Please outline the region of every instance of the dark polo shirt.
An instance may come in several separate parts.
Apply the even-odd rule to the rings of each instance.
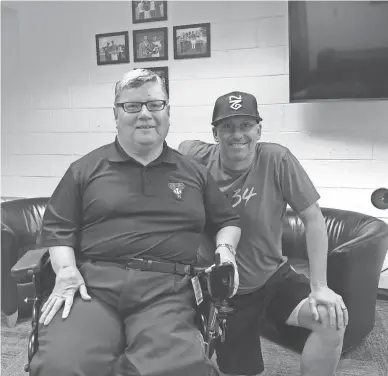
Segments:
[[[44,215],[42,229],[38,243],[44,246],[69,246],[74,248],[78,257],[113,259],[129,256],[189,263],[195,262],[201,234],[204,230],[214,236],[222,228],[230,225],[239,226],[239,217],[221,192],[205,167],[165,145],[160,157],[148,165],[144,166],[126,154],[116,139],[115,142],[101,147],[72,163],[52,195]]]

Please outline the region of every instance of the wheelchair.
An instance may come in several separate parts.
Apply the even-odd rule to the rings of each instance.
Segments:
[[[197,325],[204,339],[205,347],[205,352],[209,359],[211,358],[214,353],[216,342],[219,341],[224,342],[226,337],[227,318],[234,310],[229,306],[228,299],[232,296],[234,285],[234,266],[230,263],[224,264],[220,264],[220,259],[218,254],[216,254],[215,261],[215,266],[209,274],[205,272],[206,268],[194,268],[194,271],[198,276],[201,282],[201,287],[204,292],[204,300],[199,306],[197,312]]]
[[[234,266],[230,263],[220,264],[219,255],[216,253],[215,264],[210,272],[206,271],[208,267],[192,267],[192,277],[198,277],[202,292],[203,300],[197,307],[196,324],[204,340],[205,352],[210,360],[214,352],[217,341],[224,342],[226,333],[226,323],[227,317],[233,310],[229,307],[228,300],[231,296],[233,292],[234,282]],[[26,255],[15,264],[11,271],[13,278],[20,279],[31,278],[35,291],[35,297],[31,298],[26,298],[25,301],[32,304],[32,308],[31,329],[28,342],[28,362],[24,368],[24,372],[30,372],[30,364],[34,355],[37,351],[39,346],[38,336],[39,322],[39,317],[42,303],[50,294],[55,283],[55,275],[51,268],[49,256],[48,248],[30,250]]]

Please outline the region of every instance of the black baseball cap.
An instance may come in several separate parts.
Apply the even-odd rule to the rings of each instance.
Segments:
[[[234,91],[229,93],[222,96],[217,99],[214,107],[212,121],[212,125],[215,125],[221,120],[235,116],[242,115],[249,116],[255,118],[259,122],[263,120],[258,113],[256,97],[251,94],[238,91]]]

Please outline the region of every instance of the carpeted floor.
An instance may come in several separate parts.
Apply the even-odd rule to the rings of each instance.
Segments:
[[[345,354],[341,360],[337,371],[336,376],[388,376],[388,301],[378,301],[376,312],[376,324],[374,329],[362,343],[355,349]],[[1,374],[4,376],[18,376],[27,375],[22,371],[27,359],[27,347],[28,333],[30,329],[30,324],[29,320],[25,320],[19,321],[16,327],[11,329],[5,326],[3,316],[1,322]],[[299,355],[268,341],[264,339],[262,346],[266,369],[261,376],[299,376]]]

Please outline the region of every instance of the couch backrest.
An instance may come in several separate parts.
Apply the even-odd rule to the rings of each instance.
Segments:
[[[37,236],[39,233],[41,226],[44,212],[48,203],[49,199],[48,197],[40,197],[38,198],[30,198],[13,200],[1,203],[1,230],[4,231],[10,232],[16,235],[18,247],[24,247],[30,245],[35,244]]]
[[[18,199],[1,203],[1,224],[2,232],[7,231],[15,234],[17,239],[17,247],[24,247],[35,244],[38,235],[40,230],[44,213],[50,197]],[[382,221],[376,218],[362,213],[330,208],[321,208],[325,221],[328,233],[329,247],[329,251],[331,251],[352,239],[373,237],[383,233],[387,234],[388,226]],[[307,251],[304,224],[296,214],[291,210],[287,210],[283,223],[283,234],[282,241],[283,253],[289,257],[305,259],[307,256]]]
[[[386,223],[379,219],[362,213],[332,208],[320,208],[324,217],[328,234],[328,246],[329,252],[352,240],[360,239],[359,240],[382,236],[388,236],[388,227]],[[283,224],[283,235],[282,240],[283,254],[290,257],[305,259],[307,255],[307,251],[304,224],[296,214],[291,210],[287,210]]]

